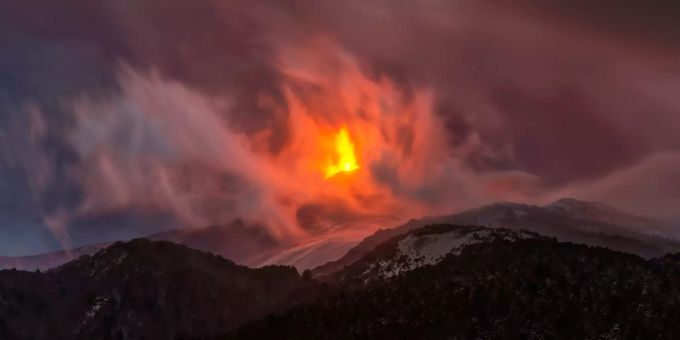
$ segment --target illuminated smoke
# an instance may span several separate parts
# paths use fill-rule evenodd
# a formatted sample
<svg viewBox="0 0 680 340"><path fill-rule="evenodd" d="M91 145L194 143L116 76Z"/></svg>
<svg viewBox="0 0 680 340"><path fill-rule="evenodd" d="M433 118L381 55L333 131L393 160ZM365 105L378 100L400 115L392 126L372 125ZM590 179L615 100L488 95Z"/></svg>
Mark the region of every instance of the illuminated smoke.
<svg viewBox="0 0 680 340"><path fill-rule="evenodd" d="M613 8L567 14L553 2L501 2L490 5L475 1L306 1L277 2L148 0L95 2L74 0L51 4L28 0L0 4L0 24L10 28L0 66L18 84L0 93L1 109L29 117L0 131L2 162L29 172L28 189L38 202L43 219L64 244L69 242L69 221L129 213L168 216L172 226L206 226L242 218L285 242L311 244L324 237L355 238L412 217L450 212L500 200L539 203L562 195L611 201L624 208L645 206L644 213L671 214L678 197L672 186L661 186L669 191L646 192L644 184L620 189L629 180L640 184L648 171L662 175L662 183L673 181L677 164L673 153L680 149L677 108L677 58L669 43L651 47L652 39L631 39L616 32L648 24ZM338 131L347 131L354 152L338 152ZM579 13L597 13L605 14L593 27ZM329 165L352 168L329 177Z"/></svg>
<svg viewBox="0 0 680 340"><path fill-rule="evenodd" d="M456 207L467 207L505 195L498 183L524 181L514 173L479 176L451 156L456 151L448 148L441 122L433 111L432 95L428 89L414 89L408 94L389 78L371 79L364 74L353 59L336 46L325 42L316 49L288 50L280 55L280 66L285 77L281 88L286 105L272 108L287 117L288 139L275 154L266 148L275 130L265 130L253 135L240 133L229 125L229 117L244 113L234 112L229 96L210 97L196 92L180 83L162 79L153 73L140 73L126 66L120 67L119 78L124 92L104 100L79 99L73 106L78 121L71 140L83 161L75 176L82 179L86 195L76 214L86 216L133 208L174 214L184 225L199 226L224 223L236 218L266 226L273 236L293 242L331 232L328 237L344 233L366 234L375 228L427 213L444 212ZM311 214L314 223L300 223L301 212ZM314 61L290 64L290 60ZM522 189L513 187L513 196Z"/></svg>

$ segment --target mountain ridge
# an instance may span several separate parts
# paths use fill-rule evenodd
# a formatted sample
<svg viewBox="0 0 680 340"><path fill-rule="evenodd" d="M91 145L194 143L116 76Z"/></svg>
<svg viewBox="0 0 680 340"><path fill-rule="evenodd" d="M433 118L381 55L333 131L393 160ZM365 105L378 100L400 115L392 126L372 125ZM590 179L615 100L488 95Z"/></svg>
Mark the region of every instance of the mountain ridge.
<svg viewBox="0 0 680 340"><path fill-rule="evenodd" d="M169 242L136 239L128 242L118 242L91 255L86 255L46 272L0 271L0 338L17 339L30 338L95 339L104 338L151 339L174 338L180 335L208 336L225 332L247 321L257 319L273 312L285 310L293 304L313 298L320 285L300 276L294 267L272 266L254 269L242 266L222 257Z"/></svg>
<svg viewBox="0 0 680 340"><path fill-rule="evenodd" d="M365 280L363 268L356 265L374 258L376 254L367 254L358 262L344 268L330 281L342 288L339 293L307 303L294 306L289 310L244 325L218 339L457 339L670 339L680 337L680 325L676 322L680 312L680 265L678 254L652 259L604 248L566 242L529 233L530 237L508 239L501 237L470 244L455 252L450 252L438 262L416 267L389 277ZM413 229L408 235L433 232L427 228L482 230L475 227L442 225ZM372 251L382 253L382 248L405 238L397 235Z"/></svg>
<svg viewBox="0 0 680 340"><path fill-rule="evenodd" d="M561 199L543 206L500 202L448 215L413 219L404 224L394 228L378 230L351 249L340 259L327 263L312 270L315 277L331 274L356 261L379 244L393 237L427 225L447 223L461 225L477 225L494 228L524 229L564 241L606 247L627 252L635 253L648 258L662 256L667 253L680 251L680 241L665 238L655 235L643 234L632 229L651 225L658 229L660 224L652 220L627 214L598 202L586 202L573 199ZM612 224L612 222L620 222L623 226Z"/></svg>
<svg viewBox="0 0 680 340"><path fill-rule="evenodd" d="M200 339L260 339L443 338L581 338L594 339L655 338L680 335L680 326L675 321L680 312L680 253L652 259L610 249L560 241L526 230L445 224L431 224L391 237L339 272L313 279L310 270L300 275L294 267L270 266L254 269L239 265L223 257L170 242L141 239L118 243L45 272L0 271L0 338L23 339L69 338L76 339L155 339L159 338Z"/></svg>
<svg viewBox="0 0 680 340"><path fill-rule="evenodd" d="M636 253L646 257L660 256L680 249L680 242L657 236L664 231L664 226L653 220L628 214L598 202L587 202L570 199L561 199L541 207L515 203L500 202L453 214L412 220L395 228L381 229L359 241L330 239L318 241L311 245L288 244L278 241L258 226L249 225L238 219L227 224L198 228L176 229L145 236L153 240L167 240L221 255L238 263L250 266L277 264L295 265L301 269L311 269L315 276L329 274L356 260L379 243L409 230L433 223L447 223L533 230L545 235L557 237L561 240L610 247L614 249ZM45 270L60 265L85 254L90 254L111 244L98 244L65 251L22 257L0 257L0 269ZM650 235L641 234L636 228L653 231Z"/></svg>

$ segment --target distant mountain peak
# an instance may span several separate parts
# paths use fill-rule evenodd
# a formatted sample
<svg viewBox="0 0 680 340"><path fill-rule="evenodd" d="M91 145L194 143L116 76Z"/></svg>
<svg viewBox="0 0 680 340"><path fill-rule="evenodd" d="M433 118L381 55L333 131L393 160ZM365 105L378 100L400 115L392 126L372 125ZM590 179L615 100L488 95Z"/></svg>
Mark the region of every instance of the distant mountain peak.
<svg viewBox="0 0 680 340"><path fill-rule="evenodd" d="M593 201L585 201L572 198L562 198L543 206L544 208L561 210L566 213L576 213L589 211L590 212L596 212L604 214L623 214L625 213L613 207L601 202Z"/></svg>

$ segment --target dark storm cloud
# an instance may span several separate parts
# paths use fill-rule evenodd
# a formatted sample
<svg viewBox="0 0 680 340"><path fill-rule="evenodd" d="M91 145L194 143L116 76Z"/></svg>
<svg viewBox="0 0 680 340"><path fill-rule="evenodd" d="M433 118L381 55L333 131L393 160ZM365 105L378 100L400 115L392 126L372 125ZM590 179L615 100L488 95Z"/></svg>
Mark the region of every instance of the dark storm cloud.
<svg viewBox="0 0 680 340"><path fill-rule="evenodd" d="M543 17L546 23L551 21L556 25L565 25L569 28L590 35L598 35L627 44L634 44L655 52L663 52L676 53L678 47L676 43L680 37L680 23L677 19L680 15L680 5L674 1L654 0L646 1L622 0L605 0L601 1L540 2L542 1L527 2L524 6L518 6L523 10L529 10L532 14Z"/></svg>
<svg viewBox="0 0 680 340"><path fill-rule="evenodd" d="M330 40L358 63L363 73L372 81L390 80L398 89L399 100L407 104L417 101L422 88L432 93L433 108L445 133L446 146L432 155L454 159L457 165L443 164L429 182L412 184L398 176L399 156L385 156L371 166L374 178L397 196L432 205L466 201L479 203L495 198L542 199L533 193L539 185L585 196L582 185L612 178L642 177L645 169L657 169L656 153L672 154L680 150L678 99L680 8L669 1L505 1L486 3L475 1L302 0L259 2L249 1L111 0L101 1L69 0L61 1L9 0L0 5L0 165L4 170L0 185L23 203L2 202L4 217L18 203L27 214L14 218L34 230L44 216L53 217L90 207L105 207L113 222L130 228L109 228L96 208L67 228L79 244L95 240L99 229L109 232L107 239L130 234L137 224L175 225L166 210L186 209L222 219L221 208L259 211L233 198L235 192L244 192L253 205L283 205L261 197L268 188L241 186L248 174L223 174L231 166L261 168L257 159L220 143L239 143L232 133L242 134L266 158L284 154L295 143L291 101L286 99L285 86L318 111L314 119L331 121L339 101L328 100L327 85L297 77L296 84L281 66L281 52L295 47L336 57L335 51L312 46L319 40ZM305 202L293 216L304 221L315 221L317 211L336 221L363 215L340 203ZM405 158L414 152L414 126L404 126L395 143ZM470 189L494 176L494 188L503 188L496 196ZM316 60L293 57L288 63L310 67ZM665 206L677 201L676 195L664 194ZM601 189L596 197L606 201L611 190ZM635 206L637 199L619 200L623 207ZM208 164L213 157L226 164L216 168ZM227 132L215 127L223 122L232 129ZM190 198L174 199L177 189ZM677 163L665 162L662 168L671 170ZM214 110L212 101L227 102ZM186 111L203 120L185 118ZM172 182L166 189L158 178ZM330 62L324 73L334 74ZM513 176L498 175L513 170Z"/></svg>
<svg viewBox="0 0 680 340"><path fill-rule="evenodd" d="M8 167L21 168L30 174L26 176L10 175L3 177L3 182L11 183L11 192L31 210L48 215L56 214L61 209L74 210L82 200L82 183L67 174L87 160L80 159L67 139L75 124L70 102L84 96L95 98L112 96L120 91L116 73L121 63L143 70L156 70L166 77L179 80L208 93L237 92L235 105L248 114L232 117L235 125L248 132L255 132L272 124L271 112L258 108L258 92L267 91L276 99L276 74L271 70L270 49L262 40L262 25L257 23L245 2L226 5L216 1L185 2L181 1L109 1L98 3L74 0L59 3L36 1L5 1L0 12L0 88L3 154L0 160ZM27 138L33 123L25 112L31 104L39 109L41 122L48 127L40 136ZM286 130L280 129L278 141L270 147L275 150ZM129 211L130 216L145 217ZM35 182L44 182L37 189Z"/></svg>
<svg viewBox="0 0 680 340"><path fill-rule="evenodd" d="M272 69L271 48L263 38L267 28L258 15L266 15L267 8L260 9L246 1L227 2L215 1L105 1L94 3L89 1L71 0L58 3L30 1L9 1L3 5L2 16L5 36L26 47L6 46L9 51L18 51L15 61L25 65L3 64L9 72L10 81L29 82L27 91L34 95L51 95L56 90L60 92L61 82L67 82L67 94L77 95L76 90L91 92L94 84L100 83L112 87L116 86L111 77L121 61L137 69L153 69L159 71L161 75L187 83L209 93L237 92L238 105L248 109L253 118L244 117L239 122L245 129L256 129L269 118L266 111L256 109L257 94L263 91L275 94L277 73Z"/></svg>

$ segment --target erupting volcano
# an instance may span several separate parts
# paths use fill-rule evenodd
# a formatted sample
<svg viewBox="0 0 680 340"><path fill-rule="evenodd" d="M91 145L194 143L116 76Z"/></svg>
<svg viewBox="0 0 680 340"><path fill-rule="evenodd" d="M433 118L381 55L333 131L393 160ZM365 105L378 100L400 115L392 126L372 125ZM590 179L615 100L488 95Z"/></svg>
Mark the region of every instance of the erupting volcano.
<svg viewBox="0 0 680 340"><path fill-rule="evenodd" d="M579 1L205 0L0 0L0 339L419 339L680 338L680 188L680 1Z"/></svg>
<svg viewBox="0 0 680 340"><path fill-rule="evenodd" d="M332 177L340 172L351 172L360 168L357 162L354 149L355 149L354 143L351 140L348 132L346 128L341 128L335 136L335 155L332 157L326 170L326 178Z"/></svg>

